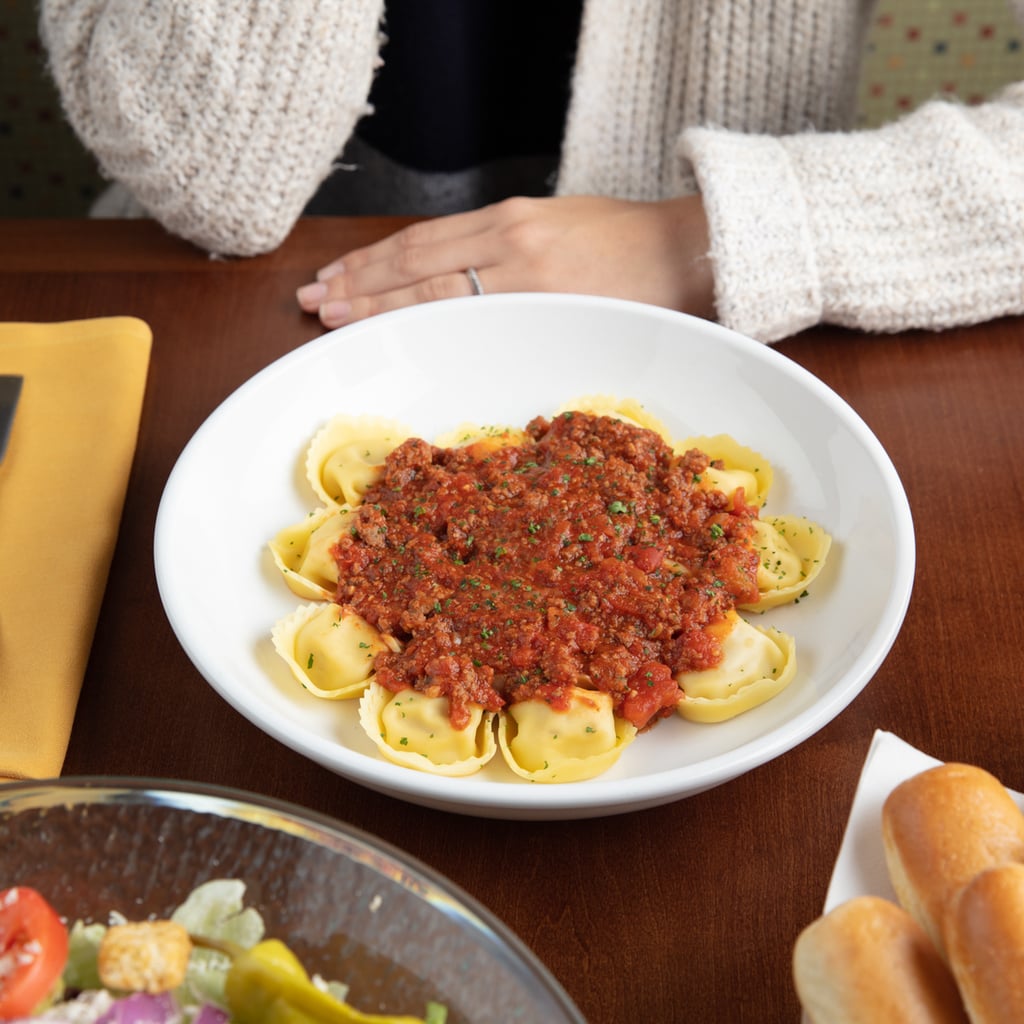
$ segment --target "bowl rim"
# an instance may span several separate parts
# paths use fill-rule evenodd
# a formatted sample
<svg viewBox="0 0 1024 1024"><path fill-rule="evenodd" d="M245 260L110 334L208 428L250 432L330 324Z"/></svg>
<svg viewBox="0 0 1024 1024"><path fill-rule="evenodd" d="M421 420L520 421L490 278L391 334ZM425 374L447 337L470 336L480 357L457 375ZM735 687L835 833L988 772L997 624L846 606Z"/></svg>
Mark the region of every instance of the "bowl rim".
<svg viewBox="0 0 1024 1024"><path fill-rule="evenodd" d="M392 843L335 817L288 800L222 784L145 776L83 775L32 779L0 780L0 825L21 813L53 806L68 808L93 804L158 805L184 811L210 814L312 841L344 853L353 847L376 856L363 859L369 867L382 854L400 866L403 878L395 880L404 887L416 890L422 899L435 892L445 896L449 914L451 901L473 929L507 950L519 971L527 974L564 1013L566 1021L586 1024L586 1019L556 977L515 932L490 909L436 869Z"/></svg>

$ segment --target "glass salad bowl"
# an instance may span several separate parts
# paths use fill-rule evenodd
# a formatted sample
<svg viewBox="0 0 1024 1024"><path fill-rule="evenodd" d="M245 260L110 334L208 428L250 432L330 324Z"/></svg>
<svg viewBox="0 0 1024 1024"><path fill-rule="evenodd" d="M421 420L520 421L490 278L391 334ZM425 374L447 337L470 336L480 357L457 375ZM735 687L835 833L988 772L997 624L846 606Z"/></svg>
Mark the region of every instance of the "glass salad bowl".
<svg viewBox="0 0 1024 1024"><path fill-rule="evenodd" d="M134 921L169 915L198 884L214 879L237 879L245 882L245 903L263 915L267 936L285 941L309 972L349 985L348 1002L365 1012L419 1015L430 1000L447 1006L449 1024L511 1021L540 1024L583 1023L583 1017L549 972L514 934L488 911L444 878L400 851L342 823L289 804L225 788L168 781L116 778L68 778L0 785L0 888L19 884L40 890L64 919L107 923L112 913Z"/></svg>

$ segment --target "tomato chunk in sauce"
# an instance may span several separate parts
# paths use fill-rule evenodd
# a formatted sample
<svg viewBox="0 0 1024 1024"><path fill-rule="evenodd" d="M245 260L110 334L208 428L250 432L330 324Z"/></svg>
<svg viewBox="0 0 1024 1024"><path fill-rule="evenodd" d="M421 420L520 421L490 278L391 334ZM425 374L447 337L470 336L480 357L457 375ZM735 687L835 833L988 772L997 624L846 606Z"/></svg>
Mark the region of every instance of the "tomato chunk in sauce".
<svg viewBox="0 0 1024 1024"><path fill-rule="evenodd" d="M495 711L514 702L538 697L564 708L573 686L609 692L616 713L642 729L672 711L680 696L675 674L714 666L721 658L720 642L707 629L740 602L756 600L757 555L749 540L757 510L700 483L709 458L695 449L678 457L657 433L610 417L574 412L530 421L523 437L496 437L462 447L440 448L413 437L389 454L380 477L367 493L352 528L335 545L339 576L336 601L350 606L382 632L400 640L401 650L376 655L376 681L395 692L412 687L433 696L448 696L452 725L463 728L473 704Z"/></svg>

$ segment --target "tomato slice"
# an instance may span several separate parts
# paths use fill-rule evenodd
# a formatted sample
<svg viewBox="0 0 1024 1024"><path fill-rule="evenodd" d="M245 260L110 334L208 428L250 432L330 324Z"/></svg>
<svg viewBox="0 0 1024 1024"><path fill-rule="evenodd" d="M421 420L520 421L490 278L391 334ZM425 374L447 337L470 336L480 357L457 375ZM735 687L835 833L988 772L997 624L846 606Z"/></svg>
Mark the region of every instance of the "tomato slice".
<svg viewBox="0 0 1024 1024"><path fill-rule="evenodd" d="M62 974L68 952L68 931L56 912L36 890L26 887L13 887L0 892L0 1021L29 1016L48 996Z"/></svg>

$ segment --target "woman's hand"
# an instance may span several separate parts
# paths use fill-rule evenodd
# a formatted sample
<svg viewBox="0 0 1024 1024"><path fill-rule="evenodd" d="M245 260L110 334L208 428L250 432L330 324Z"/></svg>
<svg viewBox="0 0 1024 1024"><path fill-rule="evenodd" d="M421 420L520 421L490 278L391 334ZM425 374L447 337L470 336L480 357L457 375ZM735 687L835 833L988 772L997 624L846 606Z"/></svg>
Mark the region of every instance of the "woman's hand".
<svg viewBox="0 0 1024 1024"><path fill-rule="evenodd" d="M577 196L536 199L517 197L470 212L418 222L370 246L347 253L317 272L317 280L297 290L300 308L316 315L331 329L385 311L432 300L470 295L474 291L465 269L476 268L484 292L574 292L638 300L711 318L714 314L713 277L708 251L708 228L698 195L657 202L640 202L597 197Z"/></svg>

